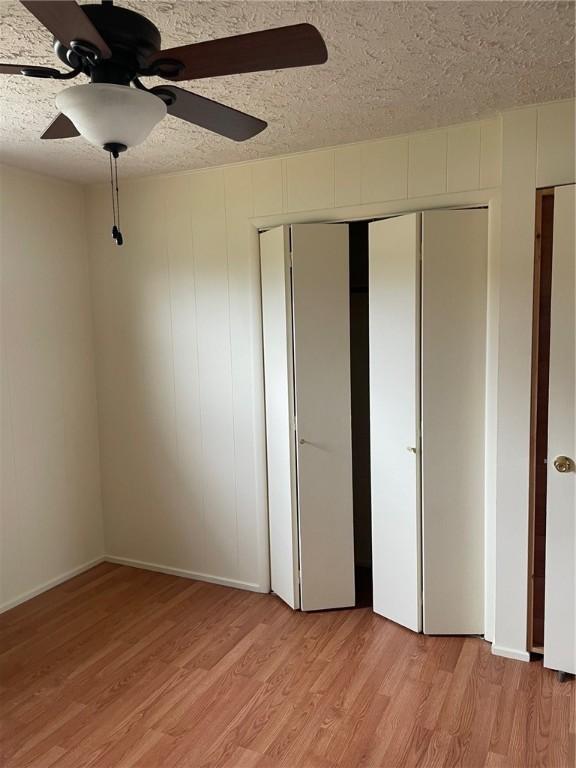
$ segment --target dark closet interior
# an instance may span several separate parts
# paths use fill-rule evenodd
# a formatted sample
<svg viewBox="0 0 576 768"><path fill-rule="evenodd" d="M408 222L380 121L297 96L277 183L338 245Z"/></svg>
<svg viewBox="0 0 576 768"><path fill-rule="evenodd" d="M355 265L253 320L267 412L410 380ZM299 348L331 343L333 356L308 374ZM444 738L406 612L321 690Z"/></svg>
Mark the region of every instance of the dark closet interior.
<svg viewBox="0 0 576 768"><path fill-rule="evenodd" d="M369 304L368 281L368 221L354 222L349 225L350 281L350 327L352 450L355 572L356 584L356 606L372 605L372 552L371 529L370 448L369 371Z"/></svg>
<svg viewBox="0 0 576 768"><path fill-rule="evenodd" d="M530 469L530 516L531 520L529 606L529 631L528 646L531 652L543 653L544 637L546 517L548 425L550 334L554 194L553 189L537 190L534 274L533 330L532 341L532 375Z"/></svg>

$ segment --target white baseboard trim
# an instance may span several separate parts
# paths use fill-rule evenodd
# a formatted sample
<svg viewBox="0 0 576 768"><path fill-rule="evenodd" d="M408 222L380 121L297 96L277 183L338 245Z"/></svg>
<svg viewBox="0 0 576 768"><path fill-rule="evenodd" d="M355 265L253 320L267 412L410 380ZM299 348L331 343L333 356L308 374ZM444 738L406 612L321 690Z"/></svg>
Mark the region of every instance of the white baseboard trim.
<svg viewBox="0 0 576 768"><path fill-rule="evenodd" d="M269 590L257 584L195 572L132 559L113 556L107 556L102 559L108 562L177 576L189 579L212 583L224 586L256 592L268 594Z"/></svg>
<svg viewBox="0 0 576 768"><path fill-rule="evenodd" d="M257 584L190 571L132 559L107 555L97 558L44 583L36 588L0 605L0 614L5 612L39 595L104 562L122 565L181 577L259 593L266 593L270 591ZM530 661L530 655L528 651L509 648L492 644L491 653L495 655L525 662Z"/></svg>
<svg viewBox="0 0 576 768"><path fill-rule="evenodd" d="M107 557L102 556L86 563L59 576L54 578L27 592L20 595L19 596L0 605L0 614L5 612L55 587L107 560Z"/></svg>
<svg viewBox="0 0 576 768"><path fill-rule="evenodd" d="M526 662L530 661L530 655L528 651L515 649L499 646L492 644L492 654L495 655L521 661Z"/></svg>

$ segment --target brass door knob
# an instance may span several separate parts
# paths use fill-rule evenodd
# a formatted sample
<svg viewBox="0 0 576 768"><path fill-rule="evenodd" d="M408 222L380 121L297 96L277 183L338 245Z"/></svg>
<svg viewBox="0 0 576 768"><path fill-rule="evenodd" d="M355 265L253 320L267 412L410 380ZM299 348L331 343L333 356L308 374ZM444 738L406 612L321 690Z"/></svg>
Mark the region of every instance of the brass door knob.
<svg viewBox="0 0 576 768"><path fill-rule="evenodd" d="M570 457L562 455L560 455L554 458L553 463L556 470L561 473L566 473L570 472L574 470L574 463Z"/></svg>

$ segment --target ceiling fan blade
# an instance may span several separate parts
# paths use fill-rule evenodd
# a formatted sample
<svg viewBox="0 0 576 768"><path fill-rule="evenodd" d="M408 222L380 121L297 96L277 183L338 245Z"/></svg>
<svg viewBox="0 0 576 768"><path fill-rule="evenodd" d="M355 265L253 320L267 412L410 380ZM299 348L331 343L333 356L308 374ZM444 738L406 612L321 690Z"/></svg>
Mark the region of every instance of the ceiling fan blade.
<svg viewBox="0 0 576 768"><path fill-rule="evenodd" d="M59 113L44 132L41 136L41 139L52 139L71 138L80 135L78 131L70 119L66 115Z"/></svg>
<svg viewBox="0 0 576 768"><path fill-rule="evenodd" d="M176 101L166 107L169 114L236 141L244 141L258 134L268 126L266 122L220 103L174 86L160 86L151 89L151 92L170 92Z"/></svg>
<svg viewBox="0 0 576 768"><path fill-rule="evenodd" d="M168 79L178 81L225 75L296 67L324 63L328 56L325 43L318 30L312 25L304 23L188 45L160 51L150 59L149 64L160 59L176 60L185 66L175 76L161 75Z"/></svg>
<svg viewBox="0 0 576 768"><path fill-rule="evenodd" d="M53 68L33 65L13 64L6 64L0 63L0 74L17 75L24 75L38 77L50 78L59 75L59 71Z"/></svg>
<svg viewBox="0 0 576 768"><path fill-rule="evenodd" d="M87 42L97 47L103 58L110 58L112 54L110 49L96 28L80 6L73 0L19 0L64 46L69 47L71 41L75 40Z"/></svg>

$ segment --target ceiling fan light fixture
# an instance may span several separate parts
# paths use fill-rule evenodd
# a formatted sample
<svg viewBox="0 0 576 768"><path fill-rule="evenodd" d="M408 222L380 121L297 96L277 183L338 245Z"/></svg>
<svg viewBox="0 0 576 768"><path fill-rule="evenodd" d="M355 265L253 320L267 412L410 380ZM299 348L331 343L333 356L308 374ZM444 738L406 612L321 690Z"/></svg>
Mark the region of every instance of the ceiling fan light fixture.
<svg viewBox="0 0 576 768"><path fill-rule="evenodd" d="M166 115L167 107L162 99L147 91L115 84L94 83L74 86L64 90L56 96L57 108L69 118L82 136L91 143L101 148L108 144L120 144L128 148L138 145L144 141L158 122Z"/></svg>

